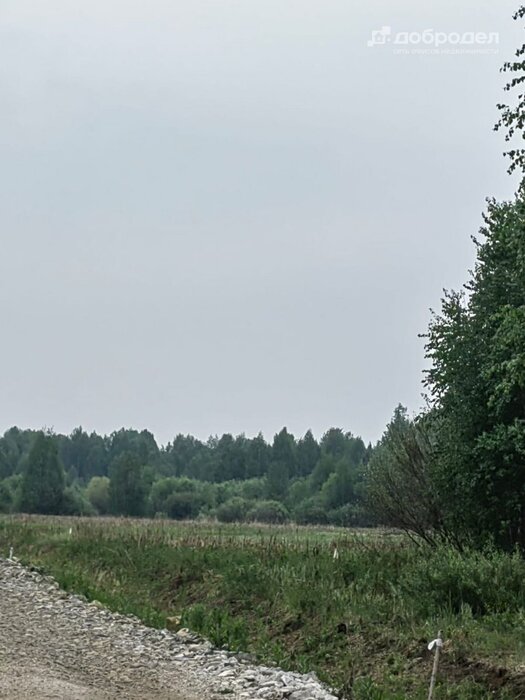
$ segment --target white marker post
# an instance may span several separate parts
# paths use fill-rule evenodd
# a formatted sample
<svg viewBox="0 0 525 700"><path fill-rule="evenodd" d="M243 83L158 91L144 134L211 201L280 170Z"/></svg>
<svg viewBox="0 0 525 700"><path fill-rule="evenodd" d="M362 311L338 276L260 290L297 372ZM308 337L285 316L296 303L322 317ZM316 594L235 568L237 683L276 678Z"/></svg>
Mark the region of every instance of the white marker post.
<svg viewBox="0 0 525 700"><path fill-rule="evenodd" d="M431 680L428 697L428 700L432 700L436 683L439 663L440 651L443 646L442 633L440 630L436 639L429 643L428 648L430 652L435 646L435 652L432 675Z"/></svg>

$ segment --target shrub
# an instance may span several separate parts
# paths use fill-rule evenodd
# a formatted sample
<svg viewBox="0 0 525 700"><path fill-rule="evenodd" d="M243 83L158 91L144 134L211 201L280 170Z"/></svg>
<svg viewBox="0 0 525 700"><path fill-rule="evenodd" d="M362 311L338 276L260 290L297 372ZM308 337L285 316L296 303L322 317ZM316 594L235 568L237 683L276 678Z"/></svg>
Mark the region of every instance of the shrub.
<svg viewBox="0 0 525 700"><path fill-rule="evenodd" d="M293 517L295 522L299 524L327 524L327 514L325 509L316 498L310 498L298 504L293 511Z"/></svg>
<svg viewBox="0 0 525 700"><path fill-rule="evenodd" d="M104 515L110 513L110 496L109 491L110 481L108 477L102 476L95 476L90 481L86 489L85 495L90 503L96 510L98 514Z"/></svg>
<svg viewBox="0 0 525 700"><path fill-rule="evenodd" d="M227 523L236 522L243 522L250 506L250 502L240 497L234 497L217 508L216 513L217 519L221 522Z"/></svg>
<svg viewBox="0 0 525 700"><path fill-rule="evenodd" d="M416 566L406 567L402 571L400 582L408 598L421 601L422 614L430 615L436 611L446 602L453 613L459 613L467 606L475 616L491 613L518 611L525 607L525 564L519 554L510 555L494 550L460 552L451 547L440 546L432 557L420 558Z"/></svg>
<svg viewBox="0 0 525 700"><path fill-rule="evenodd" d="M189 519L196 518L200 511L206 504L207 495L204 490L205 484L186 478L169 477L156 481L153 485L150 494L148 510L152 515L159 512L166 513L169 518L176 519Z"/></svg>
<svg viewBox="0 0 525 700"><path fill-rule="evenodd" d="M262 501L256 504L249 512L246 520L272 524L278 524L287 522L290 518L289 512L283 504L277 501L268 501Z"/></svg>
<svg viewBox="0 0 525 700"><path fill-rule="evenodd" d="M355 504L346 504L336 509L330 510L327 515L328 523L335 526L346 527L355 527L360 525L360 517L362 516L361 509Z"/></svg>
<svg viewBox="0 0 525 700"><path fill-rule="evenodd" d="M85 496L78 488L73 486L74 487L66 487L63 494L61 511L63 515L75 515L91 516L96 514L95 508Z"/></svg>

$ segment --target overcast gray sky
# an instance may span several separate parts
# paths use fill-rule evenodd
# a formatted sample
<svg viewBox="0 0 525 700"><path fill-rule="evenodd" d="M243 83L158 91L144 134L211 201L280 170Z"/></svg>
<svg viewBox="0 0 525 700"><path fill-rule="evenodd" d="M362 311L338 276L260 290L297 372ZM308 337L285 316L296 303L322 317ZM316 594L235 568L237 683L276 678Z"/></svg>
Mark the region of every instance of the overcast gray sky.
<svg viewBox="0 0 525 700"><path fill-rule="evenodd" d="M504 82L498 68L522 41L520 25L510 19L518 1L442 0L186 0L0 0L0 392L0 431L14 425L68 432L78 425L105 433L121 427L149 428L164 443L180 431L199 435L263 431L268 439L284 425L298 435L311 428L317 436L335 425L375 441L399 401L415 412L422 406L423 343L416 335L427 328L430 307L438 308L442 287L459 287L475 257L470 237L478 231L485 196L510 197L515 185L505 172L502 137L492 133ZM403 31L440 33L499 32L499 44L456 45L456 37L433 53L416 37L403 46ZM368 47L372 31L391 26L390 43Z"/></svg>

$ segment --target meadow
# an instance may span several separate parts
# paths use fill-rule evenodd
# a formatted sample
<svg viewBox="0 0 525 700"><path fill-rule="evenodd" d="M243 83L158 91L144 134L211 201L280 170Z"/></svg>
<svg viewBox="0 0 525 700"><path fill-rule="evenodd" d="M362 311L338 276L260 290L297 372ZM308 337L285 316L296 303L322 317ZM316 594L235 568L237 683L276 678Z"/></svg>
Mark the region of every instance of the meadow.
<svg viewBox="0 0 525 700"><path fill-rule="evenodd" d="M419 545L394 532L287 526L223 525L207 522L25 516L0 517L0 556L7 556L11 547L21 561L52 574L64 588L100 602L114 610L136 615L151 627L188 627L220 646L251 653L258 661L304 672L314 671L346 698L358 700L426 699L433 658L426 645L443 629L445 641L436 698L463 700L514 700L525 697L525 563L521 557L493 551L460 553L448 546L434 549Z"/></svg>

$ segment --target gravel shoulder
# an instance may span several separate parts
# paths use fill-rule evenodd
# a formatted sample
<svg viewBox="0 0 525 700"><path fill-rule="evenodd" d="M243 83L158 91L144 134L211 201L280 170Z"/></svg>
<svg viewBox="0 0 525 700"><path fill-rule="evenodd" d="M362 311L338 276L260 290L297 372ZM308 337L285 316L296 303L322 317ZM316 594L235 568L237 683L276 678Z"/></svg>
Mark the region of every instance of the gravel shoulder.
<svg viewBox="0 0 525 700"><path fill-rule="evenodd" d="M0 559L0 698L15 700L213 700L226 697L237 700L335 700L335 696L318 681L314 674L302 675L254 665L249 656L216 649L209 643L184 630L177 633L147 628L135 618L113 613L96 604L62 591L54 580L15 562Z"/></svg>
<svg viewBox="0 0 525 700"><path fill-rule="evenodd" d="M196 700L197 696L190 691L192 680L178 668L176 674L164 658L159 658L153 644L144 645L144 635L137 634L138 626L131 620L99 609L61 591L55 582L16 564L0 561L0 697L15 700L61 698L72 700L102 700L123 699Z"/></svg>

